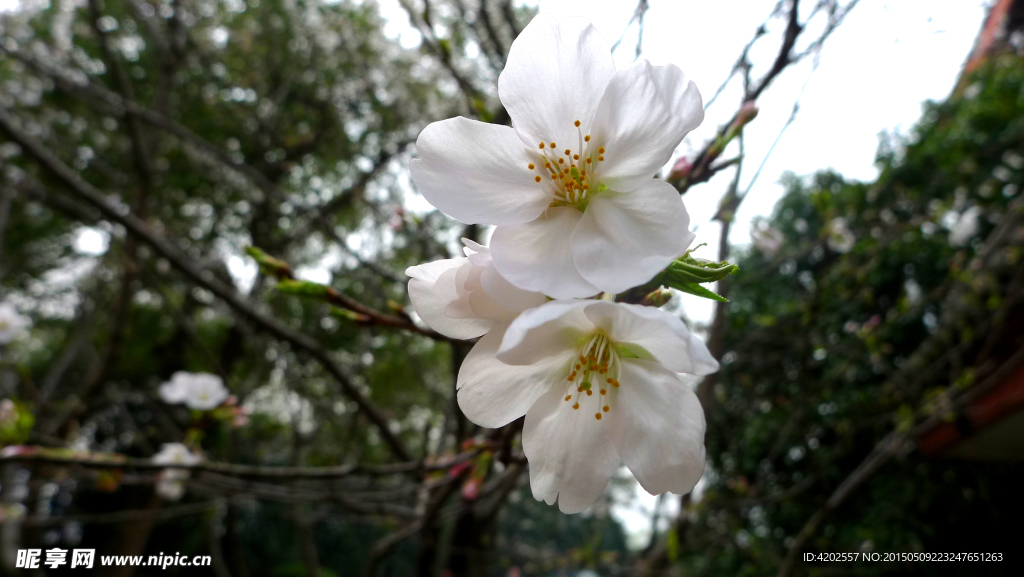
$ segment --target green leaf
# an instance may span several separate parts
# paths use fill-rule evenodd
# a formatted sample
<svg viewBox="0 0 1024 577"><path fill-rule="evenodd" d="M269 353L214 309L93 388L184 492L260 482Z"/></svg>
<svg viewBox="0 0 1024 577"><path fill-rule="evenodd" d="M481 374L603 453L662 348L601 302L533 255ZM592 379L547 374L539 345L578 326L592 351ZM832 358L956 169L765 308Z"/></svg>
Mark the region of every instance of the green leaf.
<svg viewBox="0 0 1024 577"><path fill-rule="evenodd" d="M676 284L668 285L686 293L720 302L729 302L727 299L695 283L685 283L677 285Z"/></svg>

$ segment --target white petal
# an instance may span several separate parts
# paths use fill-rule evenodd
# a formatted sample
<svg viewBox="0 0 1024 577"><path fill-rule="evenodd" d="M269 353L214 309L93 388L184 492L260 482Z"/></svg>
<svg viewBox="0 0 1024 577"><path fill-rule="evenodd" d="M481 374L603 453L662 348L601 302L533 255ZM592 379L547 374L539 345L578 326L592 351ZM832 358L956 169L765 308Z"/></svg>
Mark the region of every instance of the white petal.
<svg viewBox="0 0 1024 577"><path fill-rule="evenodd" d="M594 331L594 325L584 313L584 308L593 301L562 300L550 302L522 313L511 323L505 335L497 356L501 361L513 365L530 365L568 350L574 353L581 340Z"/></svg>
<svg viewBox="0 0 1024 577"><path fill-rule="evenodd" d="M602 495L608 482L620 464L620 459L612 440L614 424L608 419L595 420L596 403L582 400L579 411L572 408L573 403L564 401L565 391L555 387L537 400L527 413L522 435L523 449L529 462L531 487L535 498L552 505L558 499L559 509L565 513L576 513L588 507Z"/></svg>
<svg viewBox="0 0 1024 577"><path fill-rule="evenodd" d="M591 200L571 239L572 254L576 267L587 281L606 292L619 293L647 282L685 252L695 236L689 229L689 216L677 191L664 181L649 179L647 183L632 192L620 194L599 194Z"/></svg>
<svg viewBox="0 0 1024 577"><path fill-rule="evenodd" d="M411 175L420 193L433 205L446 214L465 223L508 224L527 222L537 218L550 203L550 183L535 183L536 172L527 167L532 162L536 162L511 128L456 117L428 125L420 134L417 141L417 158L411 164Z"/></svg>
<svg viewBox="0 0 1024 577"><path fill-rule="evenodd" d="M185 405L192 409L204 411L213 409L220 405L230 394L219 376L207 373L192 374L192 381L188 396L185 400Z"/></svg>
<svg viewBox="0 0 1024 577"><path fill-rule="evenodd" d="M511 321L517 313L540 305L547 301L543 294L521 289L508 282L495 268L489 248L466 238L462 238L467 256L474 267L478 267L482 269L479 281L483 291L504 309L512 314L497 320Z"/></svg>
<svg viewBox="0 0 1024 577"><path fill-rule="evenodd" d="M466 339L478 337L487 331L493 324L492 320L476 318L451 318L445 312L447 307L458 299L455 283L455 277L460 266L468 265L468 258L461 258L440 260L408 268L405 273L412 278L409 283L409 295L415 311L426 324L434 330L451 338Z"/></svg>
<svg viewBox="0 0 1024 577"><path fill-rule="evenodd" d="M540 363L527 366L511 366L498 361L495 357L506 328L499 325L485 335L473 348L462 363L457 380L459 406L471 422L484 427L494 428L503 426L525 414L538 398L556 384L565 382L571 360L571 352L547 359Z"/></svg>
<svg viewBox="0 0 1024 577"><path fill-rule="evenodd" d="M678 317L655 307L600 301L594 301L586 307L585 314L595 325L609 335L614 342L627 345L642 358L656 361L673 372L699 375L708 375L718 370L719 365L700 338L691 332Z"/></svg>
<svg viewBox="0 0 1024 577"><path fill-rule="evenodd" d="M472 264L478 267L486 267L491 264L490 249L468 238L462 238L461 240L464 246L464 251Z"/></svg>
<svg viewBox="0 0 1024 577"><path fill-rule="evenodd" d="M480 280L484 292L506 309L516 313L539 306L548 300L542 293L523 290L513 285L500 275L495 267L491 265L483 270Z"/></svg>
<svg viewBox="0 0 1024 577"><path fill-rule="evenodd" d="M158 482L155 490L159 496L169 501L177 501L183 496L185 488L182 481L174 479L165 479L161 474L161 478ZM172 471L166 472L171 473Z"/></svg>
<svg viewBox="0 0 1024 577"><path fill-rule="evenodd" d="M653 67L644 59L617 73L608 85L597 111L592 130L592 145L605 147L604 160L598 168L598 179L611 189L622 192L634 190L655 175L669 160L683 137L702 122L704 114L701 96L694 83L675 65Z"/></svg>
<svg viewBox="0 0 1024 577"><path fill-rule="evenodd" d="M550 16L542 14L535 17L511 45L506 65L498 80L499 96L523 142L532 150L537 150L540 142L556 143L559 150L570 148L578 151L579 134L573 122L580 119L584 132L590 125L602 95L615 72L609 44L586 19L575 17L558 21Z"/></svg>
<svg viewBox="0 0 1024 577"><path fill-rule="evenodd" d="M577 209L570 207L550 208L545 215L529 223L497 227L492 235L491 254L498 272L512 284L524 290L543 293L554 298L570 298L591 296L601 291L582 277L574 264L570 241L573 232L583 215Z"/></svg>
<svg viewBox="0 0 1024 577"><path fill-rule="evenodd" d="M163 401L169 404L177 404L183 402L188 392L178 383L172 380L172 381L163 383L158 390L158 394Z"/></svg>
<svg viewBox="0 0 1024 577"><path fill-rule="evenodd" d="M632 359L623 360L619 380L621 385L610 399L611 409L609 416L621 413L609 421L616 426L615 442L617 450L626 465L646 491L654 495L666 492L681 494L689 493L701 477L705 462L704 436L706 427L703 409L693 391L673 373L655 362Z"/></svg>

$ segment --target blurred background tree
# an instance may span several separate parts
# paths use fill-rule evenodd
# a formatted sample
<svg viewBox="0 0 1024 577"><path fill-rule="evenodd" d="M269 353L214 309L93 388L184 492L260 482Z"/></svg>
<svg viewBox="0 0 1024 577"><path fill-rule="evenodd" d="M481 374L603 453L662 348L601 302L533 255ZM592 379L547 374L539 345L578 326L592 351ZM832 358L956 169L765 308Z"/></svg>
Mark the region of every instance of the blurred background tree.
<svg viewBox="0 0 1024 577"><path fill-rule="evenodd" d="M212 566L167 571L227 575L549 575L590 569L602 574L805 574L823 569L867 574L950 571L936 564L804 565L804 551L1012 551L1007 526L1021 515L1019 428L982 438L1015 404L999 401L997 416L978 421L978 406L1016 381L1021 360L1022 206L1017 196L1024 177L1024 70L1014 41L1024 2L998 1L958 89L947 102L930 106L913 135L880 148L881 177L874 183L849 182L834 173L792 178L756 249L739 249L740 272L717 288L733 302L719 306L707 337L724 370L698 386L708 418L708 467L700 496L681 498L681 513L641 551L627 549L625 532L602 500L591 514L568 516L532 499L517 435L521 420L499 430L478 430L454 406L454 376L471 343L453 342L424 328L405 309L405 267L455 254L458 237L482 238L486 231L409 210L408 162L416 136L430 121L458 115L507 124L494 87L509 46L533 13L506 0L400 2L422 41L411 49L388 37L375 3L284 0L90 0L26 4L0 17L0 300L12 304L34 321L30 335L0 349L0 443L0 554L9 573L19 547L95 548L98 555L212 555ZM761 77L752 77L746 50L734 71L745 87L734 119L668 177L682 192L742 163L742 131L758 98L787 67L814 53L857 2L809 2L829 23L803 52L794 49L805 28L795 0L774 6L778 48ZM157 387L179 370L218 374L237 398L221 413L199 413L161 402ZM184 500L172 503L153 492L160 472L148 459L169 441L200 446L207 462L191 471ZM724 238L742 197L734 183L719 212ZM1006 564L971 565L973 571L1003 574ZM632 21L642 28L648 2L641 1ZM105 573L130 575L132 567L107 567Z"/></svg>

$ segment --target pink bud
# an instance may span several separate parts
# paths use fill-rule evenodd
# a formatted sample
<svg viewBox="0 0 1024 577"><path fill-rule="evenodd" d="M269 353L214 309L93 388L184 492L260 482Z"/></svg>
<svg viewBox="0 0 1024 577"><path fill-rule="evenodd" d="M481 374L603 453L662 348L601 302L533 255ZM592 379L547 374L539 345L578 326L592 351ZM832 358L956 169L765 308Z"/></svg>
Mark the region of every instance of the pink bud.
<svg viewBox="0 0 1024 577"><path fill-rule="evenodd" d="M755 102L751 100L752 101L746 101L741 107L737 115L737 121L746 124L755 118L759 111Z"/></svg>
<svg viewBox="0 0 1024 577"><path fill-rule="evenodd" d="M668 180L673 181L688 177L689 174L693 167L692 163L684 156L677 159L670 172Z"/></svg>
<svg viewBox="0 0 1024 577"><path fill-rule="evenodd" d="M479 496L480 490L483 480L477 477L472 477L463 484L461 492L464 499L471 501L476 500Z"/></svg>
<svg viewBox="0 0 1024 577"><path fill-rule="evenodd" d="M464 472L469 469L472 463L465 461L452 466L449 470L449 477L454 478L460 476Z"/></svg>

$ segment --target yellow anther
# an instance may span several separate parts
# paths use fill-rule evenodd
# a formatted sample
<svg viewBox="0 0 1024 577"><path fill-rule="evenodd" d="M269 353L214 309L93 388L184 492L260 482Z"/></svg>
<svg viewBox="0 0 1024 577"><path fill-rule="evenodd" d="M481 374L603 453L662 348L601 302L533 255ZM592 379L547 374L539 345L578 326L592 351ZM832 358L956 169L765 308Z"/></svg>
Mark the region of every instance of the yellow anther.
<svg viewBox="0 0 1024 577"><path fill-rule="evenodd" d="M536 175L538 176L535 176L535 181L539 183L540 181L541 183L542 177L540 175Z"/></svg>
<svg viewBox="0 0 1024 577"><path fill-rule="evenodd" d="M605 395L607 394L607 390L605 389L600 389L600 393L601 395Z"/></svg>
<svg viewBox="0 0 1024 577"><path fill-rule="evenodd" d="M589 142L591 138L590 135L586 135L584 138L585 143L586 142Z"/></svg>
<svg viewBox="0 0 1024 577"><path fill-rule="evenodd" d="M603 147L599 147L598 152L598 154L602 154L605 152L605 148Z"/></svg>
<svg viewBox="0 0 1024 577"><path fill-rule="evenodd" d="M581 363L586 362L586 358L582 355L580 355L579 358L579 360Z"/></svg>
<svg viewBox="0 0 1024 577"><path fill-rule="evenodd" d="M555 149L556 147L556 143L552 142L548 144L551 149Z"/></svg>
<svg viewBox="0 0 1024 577"><path fill-rule="evenodd" d="M604 157L603 156L599 156L598 159L598 161L604 161Z"/></svg>
<svg viewBox="0 0 1024 577"><path fill-rule="evenodd" d="M573 157L574 160L579 160L579 158L580 158L578 154L574 154Z"/></svg>
<svg viewBox="0 0 1024 577"><path fill-rule="evenodd" d="M586 158L586 163L589 164L592 162L592 158L588 158L590 157Z"/></svg>
<svg viewBox="0 0 1024 577"><path fill-rule="evenodd" d="M576 127L580 127L581 125L581 121L579 120L575 120L574 125Z"/></svg>
<svg viewBox="0 0 1024 577"><path fill-rule="evenodd" d="M539 149L542 149L542 151L545 147L545 143L541 142L539 145Z"/></svg>
<svg viewBox="0 0 1024 577"><path fill-rule="evenodd" d="M597 420L601 420L602 419L602 415L601 413L597 413L596 412L595 417Z"/></svg>
<svg viewBox="0 0 1024 577"><path fill-rule="evenodd" d="M574 404L573 407L574 410L578 410L579 408L579 404L578 402Z"/></svg>
<svg viewBox="0 0 1024 577"><path fill-rule="evenodd" d="M566 403L567 402L571 400L571 395L567 395L565 398Z"/></svg>
<svg viewBox="0 0 1024 577"><path fill-rule="evenodd" d="M551 167L551 163L549 162L545 162L544 167L550 169Z"/></svg>
<svg viewBox="0 0 1024 577"><path fill-rule="evenodd" d="M592 396L593 392L592 390L588 389L586 392L587 396Z"/></svg>
<svg viewBox="0 0 1024 577"><path fill-rule="evenodd" d="M565 155L567 156L571 155L571 151L570 149L566 149L564 152Z"/></svg>
<svg viewBox="0 0 1024 577"><path fill-rule="evenodd" d="M558 162L559 164L563 164L564 163L564 159L562 158L558 158Z"/></svg>
<svg viewBox="0 0 1024 577"><path fill-rule="evenodd" d="M535 169L535 165L533 163L529 163L528 166L528 167L530 170L534 170Z"/></svg>
<svg viewBox="0 0 1024 577"><path fill-rule="evenodd" d="M609 412L610 411L610 407L607 405L606 405L601 409L605 412Z"/></svg>

